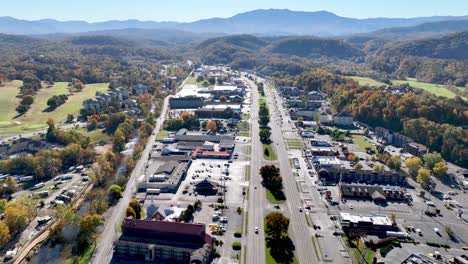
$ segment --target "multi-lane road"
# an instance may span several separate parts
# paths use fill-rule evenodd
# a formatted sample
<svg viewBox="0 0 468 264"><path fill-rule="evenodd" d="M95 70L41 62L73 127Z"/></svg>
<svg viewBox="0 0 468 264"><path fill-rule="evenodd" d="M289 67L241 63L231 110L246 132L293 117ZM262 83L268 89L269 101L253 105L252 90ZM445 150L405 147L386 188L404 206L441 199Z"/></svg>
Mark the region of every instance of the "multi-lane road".
<svg viewBox="0 0 468 264"><path fill-rule="evenodd" d="M247 263L266 263L265 252L265 241L263 221L264 221L264 213L266 202L266 196L265 191L261 186L261 179L259 172L263 158L262 147L259 136L258 112L259 108L259 94L256 85L251 81L246 79L246 80L251 88L251 130L251 158L250 167L251 171L250 175L248 205L247 246L246 259ZM255 231L255 228L258 228L258 235Z"/></svg>
<svg viewBox="0 0 468 264"><path fill-rule="evenodd" d="M271 120L270 125L272 133L271 136L273 147L278 155L279 166L283 180L284 191L287 198L285 212L290 219L290 228L289 232L295 246L295 254L300 264L301 263L317 263L317 259L314 253L312 242L312 236L303 211L298 209L303 206L303 203L300 196L292 170L290 162L287 153L288 153L283 136L283 127L289 122L285 122L281 117L286 118L287 114L280 104L276 103L274 91L265 85L265 92L270 111Z"/></svg>

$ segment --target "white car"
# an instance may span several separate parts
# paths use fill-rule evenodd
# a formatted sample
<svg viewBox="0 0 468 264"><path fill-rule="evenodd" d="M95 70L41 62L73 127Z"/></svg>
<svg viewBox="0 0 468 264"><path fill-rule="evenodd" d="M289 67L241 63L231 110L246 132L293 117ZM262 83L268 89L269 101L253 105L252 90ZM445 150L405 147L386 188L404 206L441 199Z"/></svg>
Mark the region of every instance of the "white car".
<svg viewBox="0 0 468 264"><path fill-rule="evenodd" d="M258 232L258 227L254 227L256 228L254 229L256 234L258 234L259 230Z"/></svg>

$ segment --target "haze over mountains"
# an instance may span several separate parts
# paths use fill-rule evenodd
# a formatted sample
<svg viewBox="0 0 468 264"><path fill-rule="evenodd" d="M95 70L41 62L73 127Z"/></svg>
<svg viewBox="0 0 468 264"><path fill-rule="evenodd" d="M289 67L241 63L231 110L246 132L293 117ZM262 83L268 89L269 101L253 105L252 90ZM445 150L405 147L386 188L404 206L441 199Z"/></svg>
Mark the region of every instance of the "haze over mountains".
<svg viewBox="0 0 468 264"><path fill-rule="evenodd" d="M228 18L210 18L187 23L173 22L162 22L131 20L121 21L110 21L91 23L83 21L59 21L50 19L31 21L22 20L9 17L0 17L0 33L28 35L37 35L61 33L74 34L95 31L110 31L130 29L165 29L172 29L200 33L235 34L280 35L301 35L334 36L369 32L386 28L414 26L422 23L449 20L467 20L468 16L457 17L449 16L441 16L410 18L378 18L360 19L341 17L327 11L309 12L273 9L266 10L256 10L239 14Z"/></svg>

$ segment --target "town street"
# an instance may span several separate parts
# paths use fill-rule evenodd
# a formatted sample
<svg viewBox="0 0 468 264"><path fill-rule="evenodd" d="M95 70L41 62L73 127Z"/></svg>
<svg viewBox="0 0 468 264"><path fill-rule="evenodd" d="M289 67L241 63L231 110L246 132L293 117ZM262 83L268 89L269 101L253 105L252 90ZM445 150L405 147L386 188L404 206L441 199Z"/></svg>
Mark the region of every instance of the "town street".
<svg viewBox="0 0 468 264"><path fill-rule="evenodd" d="M116 205L110 208L105 214L105 222L103 230L96 243L96 248L90 262L98 264L108 263L111 261L113 254L113 243L116 238L117 240L117 230L122 221L124 212L136 191L138 178L142 175L151 149L153 144L160 129L164 122L168 107L169 96L165 98L160 117L156 119L156 125L152 134L149 138L147 144L130 177L124 192L123 192L122 197Z"/></svg>
<svg viewBox="0 0 468 264"><path fill-rule="evenodd" d="M262 147L259 136L258 112L259 110L259 95L257 87L252 81L246 80L249 84L251 88L251 122L251 159L250 164L251 168L249 186L248 207L247 244L247 263L266 263L265 253L264 217L264 212L266 205L266 198L265 191L261 184L262 180L259 173L263 158ZM256 227L258 228L258 234L254 232Z"/></svg>

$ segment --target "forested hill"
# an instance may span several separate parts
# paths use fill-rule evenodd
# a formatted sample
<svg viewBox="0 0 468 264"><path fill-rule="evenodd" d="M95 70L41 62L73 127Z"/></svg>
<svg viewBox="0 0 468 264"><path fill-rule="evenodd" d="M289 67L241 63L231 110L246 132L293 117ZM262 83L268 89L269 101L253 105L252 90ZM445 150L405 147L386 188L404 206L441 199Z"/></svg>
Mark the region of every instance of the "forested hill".
<svg viewBox="0 0 468 264"><path fill-rule="evenodd" d="M353 47L347 43L341 40L310 37L296 37L284 39L271 44L270 52L304 57L319 57L323 56L347 59L358 56L362 56L365 54L360 50Z"/></svg>
<svg viewBox="0 0 468 264"><path fill-rule="evenodd" d="M80 36L76 37L69 38L69 42L74 45L92 45L103 46L107 45L116 46L135 46L135 44L128 40L123 39L109 36Z"/></svg>
<svg viewBox="0 0 468 264"><path fill-rule="evenodd" d="M197 48L202 49L210 45L230 45L235 46L240 48L244 48L254 50L264 47L270 43L265 39L260 38L252 35L248 35L244 34L245 35L234 35L212 38L211 38L199 44Z"/></svg>
<svg viewBox="0 0 468 264"><path fill-rule="evenodd" d="M389 28L383 29L368 33L351 36L352 37L360 37L380 38L390 40L394 40L417 39L435 37L452 33L460 32L468 30L468 18L463 20L452 20L433 22L425 23L414 26Z"/></svg>
<svg viewBox="0 0 468 264"><path fill-rule="evenodd" d="M225 56L224 52L220 54L218 51L223 48L235 53L242 52L252 54L253 58L267 54L272 55L276 54L280 55L297 56L309 58L325 57L338 58L350 58L365 55L362 51L341 40L328 38L308 37L280 37L274 38L262 37L258 37L250 35L231 35L233 36L220 37L206 40L196 47L197 50L205 52L204 56ZM226 60L228 58L214 58L218 61Z"/></svg>
<svg viewBox="0 0 468 264"><path fill-rule="evenodd" d="M386 56L413 56L443 59L464 60L468 59L468 31L463 31L463 32L451 34L443 37L425 39L401 42L382 49L380 53Z"/></svg>

